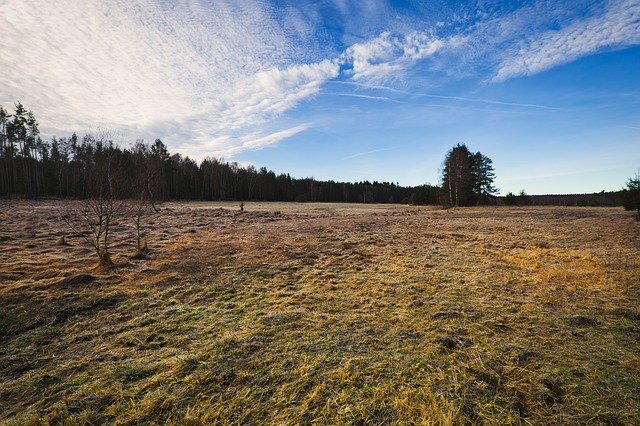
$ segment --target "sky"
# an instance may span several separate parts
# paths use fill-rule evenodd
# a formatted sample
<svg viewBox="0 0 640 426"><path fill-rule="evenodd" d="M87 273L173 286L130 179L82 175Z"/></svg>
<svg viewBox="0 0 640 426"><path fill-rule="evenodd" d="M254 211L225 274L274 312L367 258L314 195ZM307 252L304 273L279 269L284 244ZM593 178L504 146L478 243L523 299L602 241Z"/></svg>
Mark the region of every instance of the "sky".
<svg viewBox="0 0 640 426"><path fill-rule="evenodd" d="M170 150L199 161L209 156L304 177L342 181L390 181L404 185L437 184L444 155L459 142L492 158L501 194L523 190L530 194L595 192L619 189L640 167L640 0L595 1L379 0L22 0L0 2L0 104L9 109L19 100L38 117L43 137L108 131L116 142L126 146L138 139L162 139Z"/></svg>

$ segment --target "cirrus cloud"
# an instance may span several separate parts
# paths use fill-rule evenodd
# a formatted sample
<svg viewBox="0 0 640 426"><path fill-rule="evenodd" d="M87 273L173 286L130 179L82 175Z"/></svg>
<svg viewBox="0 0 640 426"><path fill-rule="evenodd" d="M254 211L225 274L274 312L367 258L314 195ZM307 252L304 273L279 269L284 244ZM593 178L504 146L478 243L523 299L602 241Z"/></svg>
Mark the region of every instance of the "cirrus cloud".
<svg viewBox="0 0 640 426"><path fill-rule="evenodd" d="M636 0L621 1L611 4L604 14L576 21L558 30L551 30L538 34L534 34L518 44L517 50L503 59L499 65L493 81L502 81L515 76L535 74L558 65L570 62L578 58L605 48L630 46L640 43L640 2Z"/></svg>
<svg viewBox="0 0 640 426"><path fill-rule="evenodd" d="M601 7L584 6L590 12L584 17L565 11L570 8L558 1L548 3L563 7L547 8L547 3L495 11L467 10L422 21L411 18L411 13L394 13L389 2L333 0L334 15L323 16L324 5L244 0L169 2L150 0L82 0L21 0L0 3L0 26L3 30L3 41L0 45L0 105L20 100L39 117L45 137L93 130L98 126L118 132L129 138L164 139L171 148L201 160L208 155L226 156L273 145L313 127L312 120L292 121L286 114L322 93L325 82L335 80L352 84L356 91L386 89L414 68L422 70L424 82L437 73L456 78L482 72L481 78L497 83L516 76L531 75L604 49L640 44L640 0L629 0L606 3ZM403 101L416 91L391 91L389 97L372 93L324 92L336 99L348 96L363 102ZM343 23L342 33L328 35L326 22L339 18ZM490 100L467 100L514 106L516 104ZM442 99L467 99L454 95Z"/></svg>

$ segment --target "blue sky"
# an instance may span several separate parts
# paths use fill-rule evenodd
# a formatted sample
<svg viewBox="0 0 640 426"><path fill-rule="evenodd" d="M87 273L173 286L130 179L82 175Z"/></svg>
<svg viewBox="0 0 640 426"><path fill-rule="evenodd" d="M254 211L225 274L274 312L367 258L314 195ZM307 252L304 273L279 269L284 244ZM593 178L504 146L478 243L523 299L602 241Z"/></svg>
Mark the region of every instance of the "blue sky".
<svg viewBox="0 0 640 426"><path fill-rule="evenodd" d="M201 161L208 155L316 179L393 181L407 186L438 182L438 170L447 150L459 141L493 158L500 192L573 193L619 189L640 165L640 0L598 1L528 1L522 2L337 0L311 1L170 1L27 0L0 4L0 26L4 40L0 47L0 103L7 106L19 99L36 113L45 137L106 130L121 144L162 138L171 150Z"/></svg>

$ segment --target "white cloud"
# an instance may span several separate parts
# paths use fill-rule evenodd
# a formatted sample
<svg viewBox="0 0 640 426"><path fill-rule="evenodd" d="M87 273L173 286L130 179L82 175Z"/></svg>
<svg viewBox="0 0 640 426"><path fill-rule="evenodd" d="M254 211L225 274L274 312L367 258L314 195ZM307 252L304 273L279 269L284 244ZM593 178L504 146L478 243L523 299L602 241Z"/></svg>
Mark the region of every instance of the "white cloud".
<svg viewBox="0 0 640 426"><path fill-rule="evenodd" d="M54 0L0 1L0 27L3 37L0 46L0 104L7 106L18 99L35 112L45 136L91 131L98 127L122 134L125 140L162 138L172 150L200 159L210 155L234 156L243 151L269 146L308 129L312 124L287 121L286 113L320 93L325 83L341 76L340 82L365 90L383 89L404 96L415 95L414 90L402 91L381 85L403 77L414 64L444 72L482 66L485 73L495 73L495 81L538 72L609 46L623 46L640 43L640 0L620 1L593 18L559 20L563 25L558 31L539 31L560 14L539 7L523 8L467 28L451 27L456 18L433 20L434 30L409 19L400 25L398 15L391 16L391 3L383 1L356 2L333 0L347 31L334 37L362 40L343 49L319 27L324 19L313 5L279 8L263 1L237 0L162 2L151 0ZM368 93L332 93L376 100L394 100ZM442 96L452 99L520 106L528 105ZM433 31L449 31L446 38ZM366 19L351 18L361 12Z"/></svg>
<svg viewBox="0 0 640 426"><path fill-rule="evenodd" d="M42 125L43 134L62 136L73 131L85 132L100 127L133 138L163 138L170 148L200 159L209 154L233 155L248 149L257 149L300 132L309 126L289 126L284 130L274 129L273 122L304 100L318 94L323 84L339 75L341 65L351 66L353 79L370 81L395 75L412 63L439 50L442 42L425 33L412 33L403 37L385 33L369 41L349 48L341 57L308 63L295 63L311 56L308 52L316 42L300 43L312 31L302 12L289 9L284 18L295 23L293 36L278 22L277 15L264 4L248 1L222 1L209 4L199 0L183 3L159 3L149 0L134 2L118 0L107 3L96 0L47 2L26 0L0 4L0 27L6 29L7 36L0 45L0 74L6 79L0 93L0 102L6 105L18 100L34 110Z"/></svg>
<svg viewBox="0 0 640 426"><path fill-rule="evenodd" d="M392 102L399 103L404 103L404 102L384 96L378 96L366 95L354 93L332 92L325 92L324 95L334 96L338 96L351 97L372 100L379 100Z"/></svg>
<svg viewBox="0 0 640 426"><path fill-rule="evenodd" d="M428 32L412 32L402 37L392 35L388 32L384 32L377 37L367 41L350 46L344 53L341 58L343 62L351 65L351 69L346 72L356 80L363 80L373 83L378 83L394 77L399 77L401 72L415 62L434 54L445 46L446 41L438 38Z"/></svg>
<svg viewBox="0 0 640 426"><path fill-rule="evenodd" d="M498 101L489 99L473 98L464 97L456 96L450 96L438 95L423 93L418 93L415 95L422 97L434 98L439 99L445 99L468 102L473 102L490 104L499 105L520 107L527 108L535 108L551 110L558 110L559 108L551 106L545 105L525 103L519 103Z"/></svg>
<svg viewBox="0 0 640 426"><path fill-rule="evenodd" d="M209 137L187 143L183 146L193 157L201 159L212 156L219 158L230 158L244 151L261 149L275 145L282 140L304 131L310 127L309 124L302 124L297 126L272 132L261 132L238 134L233 136L229 135L225 135L213 138Z"/></svg>
<svg viewBox="0 0 640 426"><path fill-rule="evenodd" d="M292 136L303 131L308 129L309 127L306 123L295 127L279 131L265 136L261 136L254 138L247 136L243 142L242 148L247 149L258 149L273 145L281 140Z"/></svg>
<svg viewBox="0 0 640 426"><path fill-rule="evenodd" d="M388 151L397 149L397 147L386 147L388 148L383 148L371 150L350 155L343 158L341 159L343 160L347 160L372 154L375 153Z"/></svg>
<svg viewBox="0 0 640 426"><path fill-rule="evenodd" d="M501 81L515 76L535 74L558 65L570 62L580 57L607 47L628 46L640 43L640 2L636 0L615 2L604 14L577 21L559 30L552 30L532 35L518 45L517 50L512 52L499 65L494 81Z"/></svg>
<svg viewBox="0 0 640 426"><path fill-rule="evenodd" d="M241 80L225 95L219 112L220 117L226 128L237 129L250 125L260 124L268 119L279 115L295 106L300 101L318 93L321 86L326 80L338 76L340 66L334 61L325 60L321 62L312 64L294 65L284 69L272 69L260 72Z"/></svg>
<svg viewBox="0 0 640 426"><path fill-rule="evenodd" d="M212 5L199 1L161 4L153 1L128 2L124 0L104 2L98 0L45 2L34 0L0 3L0 24L4 39L0 46L0 73L3 77L0 102L6 106L18 100L33 109L42 124L43 133L62 135L75 131L92 131L97 125L137 137L164 138L170 147L192 155L189 147L209 145L212 151L223 150L257 129L238 132L242 124L257 125L295 105L301 99L317 92L319 79L335 74L334 66L327 62L290 67L291 59L302 56L305 46L293 44L265 6L248 1L216 2Z"/></svg>

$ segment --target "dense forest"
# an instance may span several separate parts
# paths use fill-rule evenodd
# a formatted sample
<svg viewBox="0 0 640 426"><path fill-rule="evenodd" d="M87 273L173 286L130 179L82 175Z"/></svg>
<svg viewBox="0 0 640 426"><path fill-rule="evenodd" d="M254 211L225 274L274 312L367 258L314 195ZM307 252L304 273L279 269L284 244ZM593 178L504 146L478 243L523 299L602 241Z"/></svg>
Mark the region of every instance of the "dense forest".
<svg viewBox="0 0 640 426"><path fill-rule="evenodd" d="M0 197L17 198L55 197L84 199L106 194L121 198L139 197L142 192L156 200L215 200L377 203L441 204L447 206L466 206L483 204L530 205L622 205L628 194L638 192L630 190L597 194L530 196L523 191L517 196L511 193L504 197L496 196L497 190L493 185L495 175L491 159L479 152L472 152L463 144L457 144L446 154L442 167L440 186L426 185L407 187L391 182L350 182L322 181L311 178L295 178L283 173L279 174L265 168L243 167L236 163L208 157L199 164L177 153L171 154L159 138L149 145L140 139L127 148L114 144L107 134L78 137L75 133L69 137L41 139L36 117L20 103L16 103L15 112L11 113L0 105Z"/></svg>
<svg viewBox="0 0 640 426"><path fill-rule="evenodd" d="M529 205L538 206L597 206L604 207L619 206L623 204L625 191L603 191L598 193L578 194L560 194L538 195L529 195L523 190L517 195L510 192L503 197L498 197L497 204L504 205L518 205L525 206Z"/></svg>
<svg viewBox="0 0 640 426"><path fill-rule="evenodd" d="M149 145L140 140L128 148L117 146L107 135L97 136L91 135L56 138L46 141L40 137L37 122L32 112L18 102L12 115L0 106L0 196L17 198L56 197L88 198L99 195L103 191L108 191L119 197L136 197L143 188L155 199L198 200L246 200L267 201L393 203L436 204L439 200L439 188L432 186L405 187L389 182L362 182L354 183L316 180L312 178L293 178L288 174L277 174L265 168L243 167L234 162L227 162L210 157L198 164L188 157L170 153L160 139Z"/></svg>

